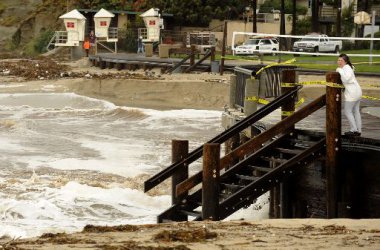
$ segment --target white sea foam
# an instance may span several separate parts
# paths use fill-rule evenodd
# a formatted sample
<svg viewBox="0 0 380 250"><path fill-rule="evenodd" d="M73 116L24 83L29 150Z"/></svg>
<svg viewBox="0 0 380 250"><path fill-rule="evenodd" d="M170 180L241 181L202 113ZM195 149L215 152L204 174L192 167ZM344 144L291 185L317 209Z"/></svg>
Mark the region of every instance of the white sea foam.
<svg viewBox="0 0 380 250"><path fill-rule="evenodd" d="M19 237L30 237L39 235L48 232L72 232L81 230L85 224L102 225L135 224L148 223L154 223L156 215L170 204L170 196L161 196L151 197L139 191L126 188L116 188L106 189L84 185L74 182L69 182L60 189L45 188L36 192L29 192L24 195L22 199L2 199L0 206L1 221L0 222L0 236Z"/></svg>
<svg viewBox="0 0 380 250"><path fill-rule="evenodd" d="M85 224L106 225L155 223L157 215L170 206L170 199L169 195L149 196L141 191L142 182L145 177L156 173L171 164L171 139L189 139L190 151L222 131L220 120L221 111L193 110L189 109L160 111L116 106L106 101L89 98L70 93L58 94L51 93L35 94L25 93L23 94L0 94L0 121L5 121L6 126L0 126L0 172L0 237L6 235L13 237L28 237L37 236L47 232L69 232L80 231ZM191 174L201 165L199 161L191 166Z"/></svg>

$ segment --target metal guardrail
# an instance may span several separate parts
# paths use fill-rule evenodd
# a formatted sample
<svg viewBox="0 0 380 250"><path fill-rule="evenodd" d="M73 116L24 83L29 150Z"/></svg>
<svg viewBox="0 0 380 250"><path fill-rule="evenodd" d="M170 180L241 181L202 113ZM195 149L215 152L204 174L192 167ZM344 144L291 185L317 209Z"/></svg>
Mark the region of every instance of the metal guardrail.
<svg viewBox="0 0 380 250"><path fill-rule="evenodd" d="M265 69L260 75L256 77L259 82L259 97L264 98L278 97L281 93L281 74L283 70L288 69L295 69L297 66L285 65L278 65ZM260 69L266 65L256 65L249 68L235 67L234 69L234 73L236 76L236 83L235 98L236 102L234 105L244 109L245 90L246 80L254 76L256 72Z"/></svg>

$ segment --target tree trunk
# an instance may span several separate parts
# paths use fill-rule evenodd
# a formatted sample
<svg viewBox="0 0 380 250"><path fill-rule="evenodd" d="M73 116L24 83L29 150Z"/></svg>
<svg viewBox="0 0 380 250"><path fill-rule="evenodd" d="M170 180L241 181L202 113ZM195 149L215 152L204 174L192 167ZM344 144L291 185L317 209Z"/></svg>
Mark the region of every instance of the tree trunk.
<svg viewBox="0 0 380 250"><path fill-rule="evenodd" d="M252 0L252 7L253 11L252 15L253 27L252 31L253 33L257 33L257 17L256 13L257 7L257 0Z"/></svg>
<svg viewBox="0 0 380 250"><path fill-rule="evenodd" d="M315 32L319 32L319 0L312 0L312 31Z"/></svg>
<svg viewBox="0 0 380 250"><path fill-rule="evenodd" d="M293 0L292 13L292 35L296 35L296 29L297 13L296 8L297 4L295 3L298 1L294 0Z"/></svg>
<svg viewBox="0 0 380 250"><path fill-rule="evenodd" d="M342 32L341 31L341 23L342 19L341 21L342 9L342 4L341 0L338 0L337 3L337 11L336 28L336 36L339 37L340 37Z"/></svg>
<svg viewBox="0 0 380 250"><path fill-rule="evenodd" d="M281 8L280 25L280 35L285 35L286 32L285 27L285 0L281 0ZM285 38L281 38L280 41L280 50L286 50L287 48L286 44L286 40Z"/></svg>

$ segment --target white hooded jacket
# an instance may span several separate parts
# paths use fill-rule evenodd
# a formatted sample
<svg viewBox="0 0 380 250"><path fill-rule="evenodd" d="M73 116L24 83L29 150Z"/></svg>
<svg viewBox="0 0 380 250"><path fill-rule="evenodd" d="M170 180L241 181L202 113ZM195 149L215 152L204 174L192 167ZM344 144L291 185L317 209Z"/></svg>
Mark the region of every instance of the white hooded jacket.
<svg viewBox="0 0 380 250"><path fill-rule="evenodd" d="M337 67L336 71L340 74L342 82L345 88L344 93L345 101L356 101L360 100L362 95L362 91L360 85L359 85L352 68L347 64L341 68Z"/></svg>

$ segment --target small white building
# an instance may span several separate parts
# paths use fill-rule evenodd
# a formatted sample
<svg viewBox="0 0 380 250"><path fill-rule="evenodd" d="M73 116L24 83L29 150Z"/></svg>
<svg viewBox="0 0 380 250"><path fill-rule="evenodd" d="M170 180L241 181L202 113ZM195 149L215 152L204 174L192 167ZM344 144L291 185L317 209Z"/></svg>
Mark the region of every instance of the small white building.
<svg viewBox="0 0 380 250"><path fill-rule="evenodd" d="M84 41L85 35L85 26L86 18L77 10L75 9L59 17L61 19L63 19L66 31L55 31L55 46L78 46Z"/></svg>
<svg viewBox="0 0 380 250"><path fill-rule="evenodd" d="M140 15L143 19L146 27L146 34L141 34L143 37L143 42L146 42L151 43L156 42L160 40L160 30L164 28L163 25L163 20L160 15L159 13L159 9L155 8L152 8Z"/></svg>
<svg viewBox="0 0 380 250"><path fill-rule="evenodd" d="M102 8L102 9L97 12L94 16L95 30L95 35L98 41L115 42L119 41L118 40L118 36L117 27L110 27L111 20L115 15L112 13Z"/></svg>

